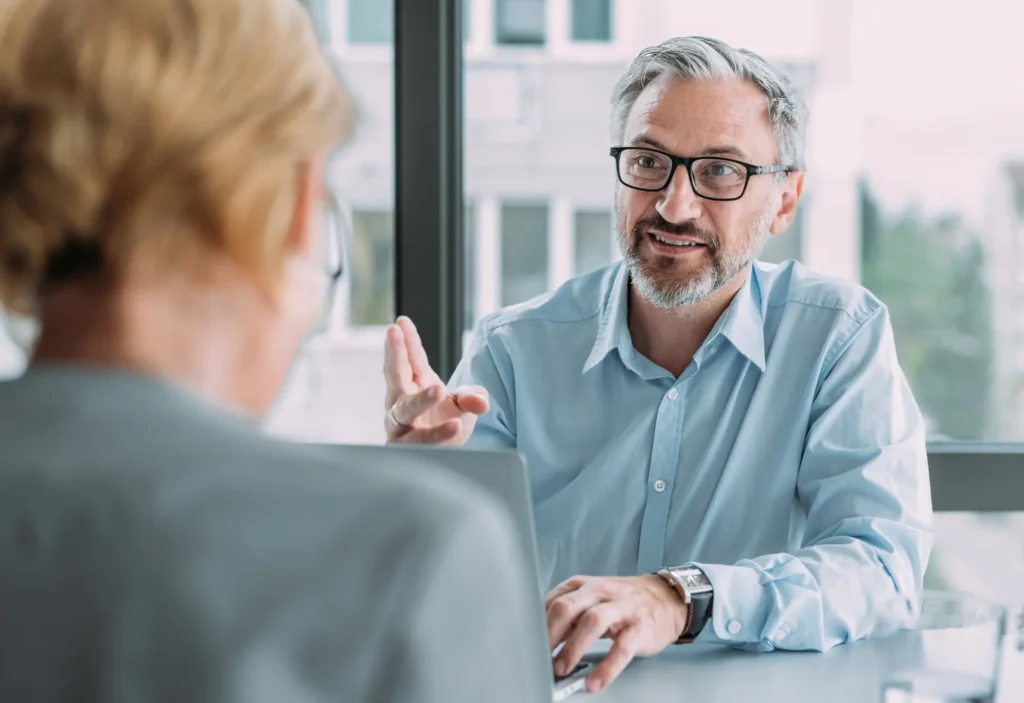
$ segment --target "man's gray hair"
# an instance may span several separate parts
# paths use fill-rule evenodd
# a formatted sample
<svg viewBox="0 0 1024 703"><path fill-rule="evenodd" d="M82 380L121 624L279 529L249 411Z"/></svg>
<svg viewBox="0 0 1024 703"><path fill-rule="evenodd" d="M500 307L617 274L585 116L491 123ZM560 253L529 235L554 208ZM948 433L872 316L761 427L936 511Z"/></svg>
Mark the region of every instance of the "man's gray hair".
<svg viewBox="0 0 1024 703"><path fill-rule="evenodd" d="M805 168L804 156L807 108L789 79L760 56L748 50L736 49L717 39L693 36L669 39L658 45L643 49L618 83L613 94L612 137L615 144L622 144L628 116L637 98L647 85L662 75L671 75L686 79L713 81L736 79L751 81L767 96L770 123L777 140L779 163L801 170Z"/></svg>

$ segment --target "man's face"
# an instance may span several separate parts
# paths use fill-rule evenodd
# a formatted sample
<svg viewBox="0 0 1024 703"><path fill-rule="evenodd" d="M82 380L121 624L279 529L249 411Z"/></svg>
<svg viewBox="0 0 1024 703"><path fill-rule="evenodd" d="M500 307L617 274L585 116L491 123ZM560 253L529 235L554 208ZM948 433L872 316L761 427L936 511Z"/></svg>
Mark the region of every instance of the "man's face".
<svg viewBox="0 0 1024 703"><path fill-rule="evenodd" d="M776 182L775 174L753 175L742 198L732 201L713 201L695 195L686 168L678 166L670 183L660 192L644 192L618 184L616 207L619 242L635 288L646 300L666 310L700 301L739 275L755 257L766 235L782 233L792 220L802 184L802 174L790 174L782 185ZM663 76L649 84L637 99L627 119L622 146L650 147L679 157L720 156L756 165L778 164L777 142L769 122L767 98L754 84L746 82L707 83Z"/></svg>

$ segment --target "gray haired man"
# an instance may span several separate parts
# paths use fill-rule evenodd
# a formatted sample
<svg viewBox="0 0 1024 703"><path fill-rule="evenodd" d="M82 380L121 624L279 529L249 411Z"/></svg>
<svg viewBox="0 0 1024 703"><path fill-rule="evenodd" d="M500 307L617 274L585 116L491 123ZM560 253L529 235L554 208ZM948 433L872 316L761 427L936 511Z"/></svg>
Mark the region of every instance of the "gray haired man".
<svg viewBox="0 0 1024 703"><path fill-rule="evenodd" d="M571 281L553 293L485 318L448 389L429 367L413 323L403 318L388 331L386 424L391 441L514 448L528 457L540 546L550 586L547 612L556 672L571 667L598 638L611 637L615 644L587 683L591 691L606 687L635 655L655 654L674 642L707 641L763 652L777 648L821 651L843 642L893 632L909 623L931 548L931 506L922 419L898 363L887 309L869 292L851 283L818 275L793 262L771 267L754 261L764 239L783 233L794 219L804 184L805 108L787 79L760 57L709 38L686 36L642 51L614 91L610 177L617 178L616 215L623 261Z"/></svg>

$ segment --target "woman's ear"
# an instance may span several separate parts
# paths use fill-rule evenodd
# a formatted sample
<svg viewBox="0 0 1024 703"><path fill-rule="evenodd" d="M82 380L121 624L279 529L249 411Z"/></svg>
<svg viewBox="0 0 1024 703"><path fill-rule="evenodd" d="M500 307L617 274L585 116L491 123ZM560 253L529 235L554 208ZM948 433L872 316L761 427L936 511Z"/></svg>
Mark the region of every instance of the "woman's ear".
<svg viewBox="0 0 1024 703"><path fill-rule="evenodd" d="M322 218L317 215L321 212L322 192L324 187L323 178L323 163L319 158L302 163L299 167L291 225L286 242L286 249L289 254L307 258L315 248L317 239L321 234L319 230L323 227Z"/></svg>

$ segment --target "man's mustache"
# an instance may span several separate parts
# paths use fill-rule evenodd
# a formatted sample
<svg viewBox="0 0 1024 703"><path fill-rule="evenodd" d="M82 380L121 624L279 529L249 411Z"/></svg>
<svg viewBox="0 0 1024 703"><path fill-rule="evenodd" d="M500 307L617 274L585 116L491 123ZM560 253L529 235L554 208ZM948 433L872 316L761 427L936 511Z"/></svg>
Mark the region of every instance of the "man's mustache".
<svg viewBox="0 0 1024 703"><path fill-rule="evenodd" d="M679 223L670 223L662 217L657 215L638 220L633 227L634 242L639 242L644 234L649 230L657 230L673 235L690 237L699 241L707 247L712 254L719 249L719 241L717 236L714 232L698 227L692 220Z"/></svg>

